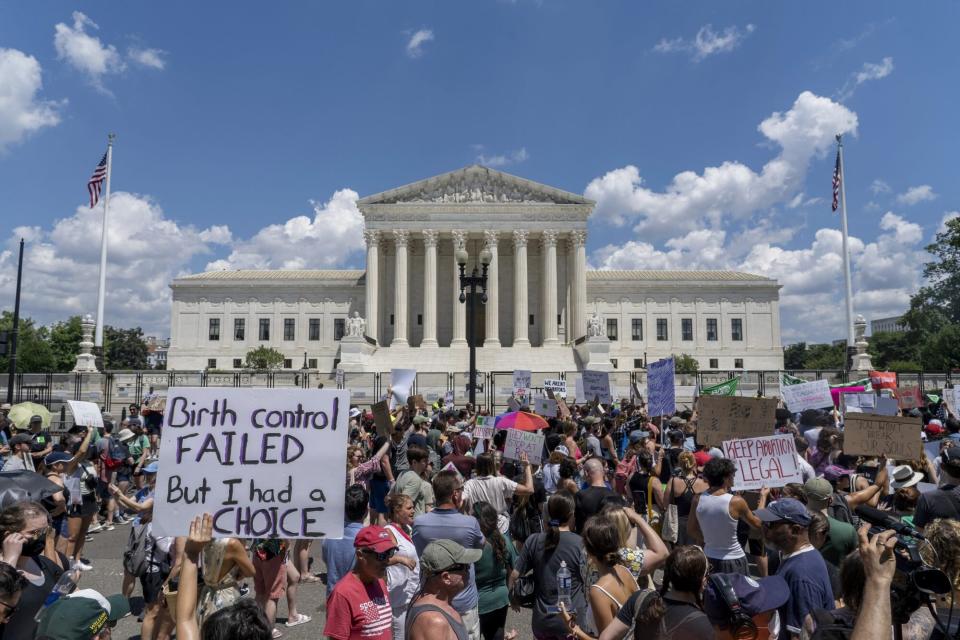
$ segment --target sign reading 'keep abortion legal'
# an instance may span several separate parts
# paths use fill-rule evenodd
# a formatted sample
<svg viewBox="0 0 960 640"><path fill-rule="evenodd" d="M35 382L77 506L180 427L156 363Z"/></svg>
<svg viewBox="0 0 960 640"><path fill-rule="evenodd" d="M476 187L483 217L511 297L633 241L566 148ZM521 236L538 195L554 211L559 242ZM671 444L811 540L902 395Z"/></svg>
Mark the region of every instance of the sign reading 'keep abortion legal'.
<svg viewBox="0 0 960 640"><path fill-rule="evenodd" d="M344 469L348 429L349 390L183 388L169 388L160 455L153 520L156 536L187 535L191 519L206 512L213 515L214 537L262 538L273 537L296 539L321 537L342 538L345 487L340 474L322 473L323 469Z"/></svg>

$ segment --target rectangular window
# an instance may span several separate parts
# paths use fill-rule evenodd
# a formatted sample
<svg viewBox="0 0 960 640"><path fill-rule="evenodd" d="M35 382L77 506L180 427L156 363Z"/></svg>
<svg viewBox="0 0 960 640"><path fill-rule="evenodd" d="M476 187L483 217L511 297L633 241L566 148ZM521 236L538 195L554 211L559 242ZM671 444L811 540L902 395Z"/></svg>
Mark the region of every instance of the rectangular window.
<svg viewBox="0 0 960 640"><path fill-rule="evenodd" d="M558 326L562 324L561 319L561 314L557 314L557 324Z"/></svg>
<svg viewBox="0 0 960 640"><path fill-rule="evenodd" d="M334 321L334 341L340 341L344 337L345 333L345 319L341 318L335 318Z"/></svg>
<svg viewBox="0 0 960 640"><path fill-rule="evenodd" d="M735 358L737 359L734 359L734 368L737 369L743 369L743 359L739 358Z"/></svg>
<svg viewBox="0 0 960 640"><path fill-rule="evenodd" d="M718 341L718 322L716 318L706 318L706 339L709 341Z"/></svg>
<svg viewBox="0 0 960 640"><path fill-rule="evenodd" d="M710 359L709 360L709 367L714 370L719 369L718 360L719 359L712 358Z"/></svg>
<svg viewBox="0 0 960 640"><path fill-rule="evenodd" d="M394 326L395 320L394 314L390 314L390 325L393 326Z"/></svg>
<svg viewBox="0 0 960 640"><path fill-rule="evenodd" d="M423 322L423 316L422 314L418 314L417 317L417 322L418 326L422 326Z"/></svg>
<svg viewBox="0 0 960 640"><path fill-rule="evenodd" d="M290 359L284 359L283 362L283 368L286 369L292 369L292 360Z"/></svg>
<svg viewBox="0 0 960 640"><path fill-rule="evenodd" d="M742 325L743 321L739 318L732 318L731 321L731 337L733 341L743 341L743 329Z"/></svg>
<svg viewBox="0 0 960 640"><path fill-rule="evenodd" d="M312 358L308 359L308 367L311 369L317 369L317 362L318 362L316 358Z"/></svg>
<svg viewBox="0 0 960 640"><path fill-rule="evenodd" d="M657 341L668 341L668 323L667 319L663 318L658 318L656 322L657 328Z"/></svg>
<svg viewBox="0 0 960 640"><path fill-rule="evenodd" d="M308 337L310 341L320 341L320 330L321 328L320 319L316 318L310 318L309 321L309 332Z"/></svg>
<svg viewBox="0 0 960 640"><path fill-rule="evenodd" d="M209 318L209 331L208 336L210 341L219 341L220 337L220 319L216 318Z"/></svg>
<svg viewBox="0 0 960 640"><path fill-rule="evenodd" d="M293 318L284 318L284 341L291 341L295 339L295 322L297 321Z"/></svg>
<svg viewBox="0 0 960 640"><path fill-rule="evenodd" d="M631 321L631 325L632 341L643 341L643 320L639 318L633 318Z"/></svg>
<svg viewBox="0 0 960 640"><path fill-rule="evenodd" d="M529 314L529 318L528 323L531 327L532 326L535 324L535 317L533 314Z"/></svg>
<svg viewBox="0 0 960 640"><path fill-rule="evenodd" d="M260 318L259 321L259 341L270 341L270 319L266 318Z"/></svg>
<svg viewBox="0 0 960 640"><path fill-rule="evenodd" d="M243 368L243 362L240 358L237 358L233 359L233 368L235 369L239 369Z"/></svg>
<svg viewBox="0 0 960 640"><path fill-rule="evenodd" d="M684 341L693 341L693 321L690 317L681 319L682 339Z"/></svg>
<svg viewBox="0 0 960 640"><path fill-rule="evenodd" d="M216 358L212 358L207 360L207 369L216 369L217 363Z"/></svg>
<svg viewBox="0 0 960 640"><path fill-rule="evenodd" d="M609 340L614 341L618 341L618 322L616 318L608 318L606 321L607 336Z"/></svg>
<svg viewBox="0 0 960 640"><path fill-rule="evenodd" d="M643 360L640 358L635 358L633 361L633 368L636 369L642 369L643 367Z"/></svg>
<svg viewBox="0 0 960 640"><path fill-rule="evenodd" d="M245 341L245 319L241 318L234 318L234 341Z"/></svg>
<svg viewBox="0 0 960 640"><path fill-rule="evenodd" d="M611 362L614 369L617 369L618 367L618 359L611 359Z"/></svg>

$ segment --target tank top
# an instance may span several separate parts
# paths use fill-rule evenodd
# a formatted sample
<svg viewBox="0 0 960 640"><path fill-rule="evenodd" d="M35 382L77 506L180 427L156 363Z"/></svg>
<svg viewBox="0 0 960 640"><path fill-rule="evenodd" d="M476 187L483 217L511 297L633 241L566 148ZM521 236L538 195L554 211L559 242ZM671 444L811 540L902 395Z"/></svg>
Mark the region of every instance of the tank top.
<svg viewBox="0 0 960 640"><path fill-rule="evenodd" d="M441 613L447 621L456 636L457 640L469 640L469 634L464 624L455 620L445 611L436 605L428 604L414 604L408 610L405 623L404 636L409 637L411 628L417 616L424 612L433 611Z"/></svg>
<svg viewBox="0 0 960 640"><path fill-rule="evenodd" d="M743 558L745 554L737 538L737 520L730 516L729 506L733 496L728 493L718 496L714 496L706 492L701 495L696 511L697 518L704 538L704 551L707 558L722 560Z"/></svg>
<svg viewBox="0 0 960 640"><path fill-rule="evenodd" d="M694 495L693 485L697 479L683 478L685 485L684 491L680 495L675 495L673 499L674 503L677 507L677 513L678 517L688 517L690 512Z"/></svg>

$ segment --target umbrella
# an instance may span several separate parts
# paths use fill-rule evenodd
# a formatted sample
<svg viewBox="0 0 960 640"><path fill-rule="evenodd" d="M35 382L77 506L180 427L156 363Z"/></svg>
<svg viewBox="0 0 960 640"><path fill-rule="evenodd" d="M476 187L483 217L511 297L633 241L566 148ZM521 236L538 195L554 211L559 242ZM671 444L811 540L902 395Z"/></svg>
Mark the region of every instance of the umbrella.
<svg viewBox="0 0 960 640"><path fill-rule="evenodd" d="M548 424L541 416L527 412L518 411L505 413L496 421L496 429L515 429L523 431L536 431L540 429L548 428Z"/></svg>
<svg viewBox="0 0 960 640"><path fill-rule="evenodd" d="M39 501L62 491L62 487L39 474L28 470L17 470L15 471L0 472L0 509L4 509L15 503L25 501Z"/></svg>
<svg viewBox="0 0 960 640"><path fill-rule="evenodd" d="M42 405L30 402L22 402L12 406L8 415L8 419L19 429L23 430L28 428L30 420L33 415L39 415L42 419L42 428L48 428L51 422L51 415L48 409Z"/></svg>

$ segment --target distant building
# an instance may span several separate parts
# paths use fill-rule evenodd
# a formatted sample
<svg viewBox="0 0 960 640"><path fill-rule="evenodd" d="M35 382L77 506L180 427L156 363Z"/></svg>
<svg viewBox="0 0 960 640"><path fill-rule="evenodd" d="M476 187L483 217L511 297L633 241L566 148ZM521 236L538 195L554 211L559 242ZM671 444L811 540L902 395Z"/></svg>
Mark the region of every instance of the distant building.
<svg viewBox="0 0 960 640"><path fill-rule="evenodd" d="M871 321L871 334L876 334L882 332L891 332L898 333L906 331L906 327L903 321L903 316L898 316L885 318L875 319Z"/></svg>
<svg viewBox="0 0 960 640"><path fill-rule="evenodd" d="M164 369L166 368L168 352L170 345L170 339L159 339L155 336L147 336L143 338L147 346L148 352L147 360L149 368L158 369L156 368Z"/></svg>

